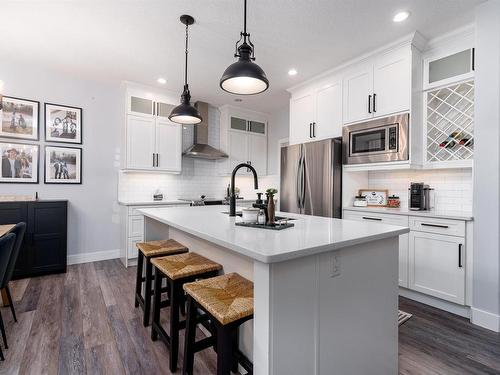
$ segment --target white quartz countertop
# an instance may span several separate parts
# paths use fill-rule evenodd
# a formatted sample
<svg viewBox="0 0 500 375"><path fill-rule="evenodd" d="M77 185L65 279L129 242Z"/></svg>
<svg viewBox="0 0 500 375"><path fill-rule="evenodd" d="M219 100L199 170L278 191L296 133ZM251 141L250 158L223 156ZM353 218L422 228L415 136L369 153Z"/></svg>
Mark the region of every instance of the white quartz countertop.
<svg viewBox="0 0 500 375"><path fill-rule="evenodd" d="M458 211L438 211L434 210L426 211L416 211L405 209L398 208L378 207L344 207L343 210L351 211L366 212L386 214L390 214L412 216L419 216L432 218L436 218L457 220L472 221L473 219L472 213L468 212Z"/></svg>
<svg viewBox="0 0 500 375"><path fill-rule="evenodd" d="M169 200L163 200L159 201L147 200L118 200L119 205L130 206L139 206L160 205L188 205L191 203L190 202L178 200L179 199L173 199Z"/></svg>
<svg viewBox="0 0 500 375"><path fill-rule="evenodd" d="M279 213L279 215L293 218L294 227L279 231L236 226L234 220L242 220L238 217L230 217L221 211L229 211L227 206L149 208L138 210L143 214L148 217L190 234L228 249L265 263L279 262L343 248L372 241L394 237L409 232L409 228L398 226L376 223L371 223L286 213Z"/></svg>

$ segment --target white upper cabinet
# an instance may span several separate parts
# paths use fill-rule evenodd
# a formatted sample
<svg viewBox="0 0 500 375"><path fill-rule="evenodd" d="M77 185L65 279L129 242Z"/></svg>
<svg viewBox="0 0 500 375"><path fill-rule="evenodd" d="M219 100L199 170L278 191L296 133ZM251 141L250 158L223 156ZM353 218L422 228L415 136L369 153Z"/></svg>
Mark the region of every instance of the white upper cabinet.
<svg viewBox="0 0 500 375"><path fill-rule="evenodd" d="M316 93L316 117L314 127L314 139L317 140L342 136L342 80L337 80L320 88Z"/></svg>
<svg viewBox="0 0 500 375"><path fill-rule="evenodd" d="M350 73L344 79L344 123L350 123L378 117L383 117L396 113L410 110L412 81L411 72L411 49L408 45L377 56Z"/></svg>
<svg viewBox="0 0 500 375"><path fill-rule="evenodd" d="M383 116L391 114L410 110L411 84L411 52L409 48L403 48L393 52L380 56L375 63L373 77L374 80L373 99L374 104L372 109L374 117Z"/></svg>
<svg viewBox="0 0 500 375"><path fill-rule="evenodd" d="M290 102L290 126L289 143L294 144L307 142L312 140L312 124L314 120L314 114L315 110L314 103L314 93L309 93L296 98L292 98Z"/></svg>
<svg viewBox="0 0 500 375"><path fill-rule="evenodd" d="M133 169L146 169L154 167L155 139L155 118L133 115L127 115L127 167Z"/></svg>
<svg viewBox="0 0 500 375"><path fill-rule="evenodd" d="M244 109L225 105L221 109L220 134L220 146L221 150L227 153L229 158L221 163L221 173L224 175L231 174L234 168L241 163L247 163L253 166L259 176L267 175L267 160L268 156L267 141L267 125L268 127L267 115L260 113ZM238 171L238 174L248 174L247 169L243 168Z"/></svg>
<svg viewBox="0 0 500 375"><path fill-rule="evenodd" d="M351 74L347 75L344 79L344 123L347 123L359 121L373 117L372 102L373 104L373 65L368 66L362 66Z"/></svg>
<svg viewBox="0 0 500 375"><path fill-rule="evenodd" d="M168 120L158 119L156 122L156 169L167 171L181 171L182 153L182 126Z"/></svg>
<svg viewBox="0 0 500 375"><path fill-rule="evenodd" d="M182 126L171 122L168 117L174 105L166 103L168 100L160 95L155 96L146 89L133 87L126 85L125 90L126 103L125 130L123 141L126 152L125 162L123 166L124 170L143 170L176 173L181 173L182 143Z"/></svg>
<svg viewBox="0 0 500 375"><path fill-rule="evenodd" d="M342 132L342 79L332 78L309 88L296 95L293 95L290 101L290 125L289 144L295 144L308 142L341 136Z"/></svg>

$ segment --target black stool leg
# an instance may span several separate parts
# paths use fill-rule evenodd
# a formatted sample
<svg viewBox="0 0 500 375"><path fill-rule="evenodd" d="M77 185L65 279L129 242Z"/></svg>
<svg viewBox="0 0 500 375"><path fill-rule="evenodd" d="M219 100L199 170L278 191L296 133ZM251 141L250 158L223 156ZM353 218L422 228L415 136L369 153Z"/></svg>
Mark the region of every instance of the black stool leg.
<svg viewBox="0 0 500 375"><path fill-rule="evenodd" d="M17 316L16 318L15 310L13 302L10 291L8 284L5 288L9 304L12 314L14 321L17 322Z"/></svg>
<svg viewBox="0 0 500 375"><path fill-rule="evenodd" d="M143 255L141 251L138 251L138 255L137 272L136 280L135 301L135 307L139 307L139 296L141 295L142 283L143 262Z"/></svg>
<svg viewBox="0 0 500 375"><path fill-rule="evenodd" d="M0 346L0 360L3 361L5 360L2 349L1 348Z"/></svg>
<svg viewBox="0 0 500 375"><path fill-rule="evenodd" d="M143 324L146 328L149 324L150 315L151 311L151 290L152 284L151 286L152 276L152 264L150 258L146 257L145 262L146 260L146 269L145 282L144 305L144 313Z"/></svg>
<svg viewBox="0 0 500 375"><path fill-rule="evenodd" d="M239 338L239 328L237 327L236 326L232 332L232 365L231 370L234 374L238 372L238 358Z"/></svg>
<svg viewBox="0 0 500 375"><path fill-rule="evenodd" d="M233 349L232 345L233 341L232 334L233 334L232 329L226 326L218 326L217 329L217 375L230 375L233 359Z"/></svg>
<svg viewBox="0 0 500 375"><path fill-rule="evenodd" d="M197 318L196 305L191 297L187 296L187 316L185 337L184 358L182 375L193 375L194 359L194 350L195 338L197 322L196 323Z"/></svg>
<svg viewBox="0 0 500 375"><path fill-rule="evenodd" d="M151 339L155 342L158 338L158 334L155 327L160 325L160 320L161 298L161 287L163 276L161 272L157 269L155 269L154 287L153 310L153 322L151 332Z"/></svg>
<svg viewBox="0 0 500 375"><path fill-rule="evenodd" d="M178 284L175 280L171 280L170 285L171 290L170 323L170 347L169 358L170 370L172 373L176 371L177 367L178 356L179 342L179 304L181 299L182 301L181 291Z"/></svg>
<svg viewBox="0 0 500 375"><path fill-rule="evenodd" d="M1 313L0 314L0 328L3 339L5 349L8 349L8 347L6 335L3 319Z"/></svg>

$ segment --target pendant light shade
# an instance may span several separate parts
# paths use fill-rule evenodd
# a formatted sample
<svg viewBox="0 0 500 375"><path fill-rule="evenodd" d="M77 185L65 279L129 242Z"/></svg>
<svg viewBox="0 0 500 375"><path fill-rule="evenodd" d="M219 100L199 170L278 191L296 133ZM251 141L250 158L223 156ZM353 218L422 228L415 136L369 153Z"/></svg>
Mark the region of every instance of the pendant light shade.
<svg viewBox="0 0 500 375"><path fill-rule="evenodd" d="M220 81L220 87L227 92L240 95L251 95L260 93L268 89L269 83L265 73L261 67L255 63L254 46L250 39L250 35L247 31L246 26L246 0L244 0L244 31L240 33L240 39L236 44L236 48L235 57L238 57L238 61L230 65L224 72ZM242 39L244 41L238 46Z"/></svg>
<svg viewBox="0 0 500 375"><path fill-rule="evenodd" d="M182 24L186 25L186 32L185 55L185 77L184 88L183 92L181 96L181 104L175 107L170 114L169 117L170 120L176 123L187 125L192 125L197 124L202 122L202 118L200 114L196 108L190 104L191 97L187 80L188 52L188 26L194 24L194 18L188 15L183 15L179 18Z"/></svg>

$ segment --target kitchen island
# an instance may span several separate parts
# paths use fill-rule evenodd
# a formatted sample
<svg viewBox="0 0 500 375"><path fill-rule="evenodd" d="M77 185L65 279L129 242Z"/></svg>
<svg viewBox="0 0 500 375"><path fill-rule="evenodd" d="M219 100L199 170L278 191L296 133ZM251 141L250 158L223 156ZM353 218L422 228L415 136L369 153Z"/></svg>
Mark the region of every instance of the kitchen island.
<svg viewBox="0 0 500 375"><path fill-rule="evenodd" d="M398 301L398 236L409 232L408 228L375 223L368 223L286 213L279 214L293 219L294 227L278 231L235 226L235 222L242 219L226 216L224 206L149 208L140 211L145 217L145 240L172 238L186 245L189 249L222 264L225 272L237 272L254 282L254 319L243 326L240 332L240 348L253 362L255 375L352 374L397 375L397 354L398 344L397 323Z"/></svg>

